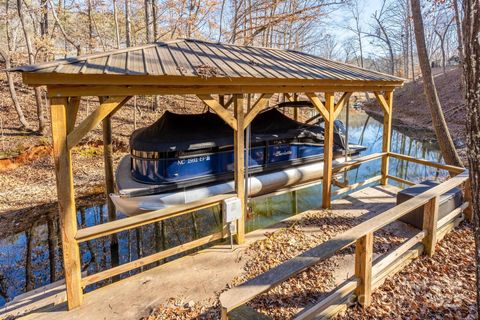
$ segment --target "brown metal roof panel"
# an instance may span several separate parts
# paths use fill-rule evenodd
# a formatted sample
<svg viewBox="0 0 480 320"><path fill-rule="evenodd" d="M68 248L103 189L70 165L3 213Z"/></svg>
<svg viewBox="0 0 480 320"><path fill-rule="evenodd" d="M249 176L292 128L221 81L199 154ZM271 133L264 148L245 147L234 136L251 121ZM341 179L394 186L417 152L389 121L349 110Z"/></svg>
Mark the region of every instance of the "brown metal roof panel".
<svg viewBox="0 0 480 320"><path fill-rule="evenodd" d="M171 54L166 45L161 45L156 47L157 52L163 67L166 74L166 75L177 76L181 76L181 75L180 71L179 71L174 59Z"/></svg>
<svg viewBox="0 0 480 320"><path fill-rule="evenodd" d="M202 62L190 48L190 47L187 46L185 42L178 42L177 45L181 51L192 67L193 68L202 65Z"/></svg>
<svg viewBox="0 0 480 320"><path fill-rule="evenodd" d="M83 66L86 62L87 61L80 61L78 62L66 64L59 64L56 70L55 71L59 73L72 74L78 74Z"/></svg>
<svg viewBox="0 0 480 320"><path fill-rule="evenodd" d="M168 48L172 56L173 57L178 69L182 74L182 75L192 77L192 76L196 76L196 73L194 67L192 64L186 57L183 53L183 50L179 47L177 43L169 44Z"/></svg>
<svg viewBox="0 0 480 320"><path fill-rule="evenodd" d="M335 79L336 75L333 71L329 68L323 65L316 63L297 53L289 51L285 51L284 53L290 60L294 61L298 64L302 64L305 68L307 68L313 72L317 75L317 78L324 79ZM339 79L342 80L346 80L344 79Z"/></svg>
<svg viewBox="0 0 480 320"><path fill-rule="evenodd" d="M338 63L331 60L324 59L317 57L311 57L312 59L329 67L336 71L337 77L340 77L341 75L353 78L355 80L366 80L364 79L373 80L379 80L382 78L375 76L370 72L365 72L360 69L353 68L346 65L342 63Z"/></svg>
<svg viewBox="0 0 480 320"><path fill-rule="evenodd" d="M260 66L264 66L275 73L279 78L300 78L293 74L283 66L278 65L278 63L271 59L264 53L258 52L251 48L246 46L241 46L243 47L239 47L242 52L250 56L253 61L260 62Z"/></svg>
<svg viewBox="0 0 480 320"><path fill-rule="evenodd" d="M311 77L311 79L328 79L328 76L322 73L318 72L306 63L300 60L293 56L288 54L290 52L282 50L278 50L276 54L280 57L285 61L288 61L292 63L289 63L295 67L295 68L300 69Z"/></svg>
<svg viewBox="0 0 480 320"><path fill-rule="evenodd" d="M160 61L156 50L155 47L144 48L144 55L146 71L148 75L153 75L157 76L164 75L165 73L162 67L161 61Z"/></svg>
<svg viewBox="0 0 480 320"><path fill-rule="evenodd" d="M208 49L226 64L231 68L235 70L240 76L241 77L257 77L256 74L255 70L250 70L253 68L246 68L246 64L243 61L239 61L239 59L235 59L232 55L226 55L223 51L219 49L217 45L213 44L209 46L208 45ZM248 70L252 71L254 72L248 72Z"/></svg>
<svg viewBox="0 0 480 320"><path fill-rule="evenodd" d="M144 50L140 49L138 50L134 50L127 53L127 62L126 73L130 75L145 75L146 73L145 65L143 55L143 51Z"/></svg>
<svg viewBox="0 0 480 320"><path fill-rule="evenodd" d="M207 76L232 77L231 71L228 69L224 70L215 63L213 57L204 52L198 47L194 41L189 41L185 44L197 58L201 62L201 66L194 66L196 75L203 76Z"/></svg>
<svg viewBox="0 0 480 320"><path fill-rule="evenodd" d="M104 73L104 72L108 58L108 56L103 56L105 57L101 57L87 60L86 63L82 69L82 73L87 74L99 74Z"/></svg>
<svg viewBox="0 0 480 320"><path fill-rule="evenodd" d="M226 46L219 44L216 47L217 50L227 57L228 57L236 64L240 66L245 70L251 75L257 78L264 78L269 76L269 73L264 71L262 72L261 68L258 68L251 60L245 59L242 55L235 52Z"/></svg>
<svg viewBox="0 0 480 320"><path fill-rule="evenodd" d="M35 72L42 73L51 73L55 71L56 67L57 66L51 66L51 67L39 69L38 71Z"/></svg>
<svg viewBox="0 0 480 320"><path fill-rule="evenodd" d="M264 60L257 57L255 57L248 52L244 51L241 46L229 45L225 45L226 50L230 52L235 54L245 61L252 65L263 74L265 78L284 78L284 76L276 71L270 65L266 64Z"/></svg>
<svg viewBox="0 0 480 320"><path fill-rule="evenodd" d="M250 48L263 53L269 57L271 61L280 65L287 70L288 70L291 75L297 78L308 79L312 79L316 78L315 76L315 72L312 72L312 70L307 68L303 68L297 61L285 58L282 54L282 50L269 50L264 48L260 48Z"/></svg>
<svg viewBox="0 0 480 320"><path fill-rule="evenodd" d="M125 74L126 70L126 63L127 55L124 51L123 53L113 54L111 56L105 69L105 73L110 74Z"/></svg>
<svg viewBox="0 0 480 320"><path fill-rule="evenodd" d="M236 65L232 65L232 66L225 61L219 56L210 49L211 45L208 46L203 43L199 42L195 42L195 44L202 52L202 54L207 55L216 65L220 70L222 70L224 75L228 77L241 77L243 69L240 66Z"/></svg>
<svg viewBox="0 0 480 320"><path fill-rule="evenodd" d="M307 63L310 67L317 70L321 73L327 75L329 79L336 80L358 80L358 77L354 74L351 73L347 70L340 70L334 67L323 59L318 59L317 57L295 52L293 55L294 59Z"/></svg>

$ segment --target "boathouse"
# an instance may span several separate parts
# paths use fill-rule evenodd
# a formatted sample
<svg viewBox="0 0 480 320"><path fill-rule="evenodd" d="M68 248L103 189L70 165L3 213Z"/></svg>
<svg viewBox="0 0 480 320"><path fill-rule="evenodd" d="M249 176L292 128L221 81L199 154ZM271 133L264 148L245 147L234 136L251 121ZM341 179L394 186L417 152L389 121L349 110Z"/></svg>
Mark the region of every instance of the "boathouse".
<svg viewBox="0 0 480 320"><path fill-rule="evenodd" d="M464 210L469 217L468 202L457 208L444 218L438 220L439 197L446 191L468 182L468 173L462 168L435 163L394 153L390 149L394 90L403 84L403 79L295 51L217 43L188 39L162 42L33 65L17 67L14 71L22 72L23 82L30 86L46 86L50 111L63 251L63 256L68 309L75 309L82 305L84 294L83 289L87 286L173 255L225 238L226 232L221 232L94 274L82 276L79 249L80 243L217 205L235 195L241 200L243 216L237 221L236 244L243 244L245 240L245 185L244 132L253 119L266 107L273 95L280 94L289 99L300 97L310 101L325 123L324 158L324 172L322 180L322 208L331 208L332 184L342 187L336 193L348 192L372 182L387 185L390 179L409 185L414 184L389 173L389 159L394 158L433 166L450 172L450 179L384 212L325 243L249 281L222 294L220 300L225 318L247 302L304 269L317 263L353 243L356 247L355 277L319 304L301 314L298 318L307 319L331 309L331 305L344 304L346 298L355 294L363 305L368 306L371 293L386 276L398 269L407 258L402 258L412 248L433 254L438 235L457 223ZM107 195L114 192L114 170L112 160L112 132L111 119L134 95L194 95L214 112L234 130L235 193L219 195L189 203L80 229L77 225L71 151L88 132L101 124L103 129L106 188ZM382 152L346 162L339 166L332 166L334 121L348 102L352 94L358 92L372 92L384 112ZM372 264L373 233L393 221L420 207L424 208L424 222L422 231L376 265ZM375 159L381 159L381 174L364 182L351 185L341 183L332 178L334 174L345 171ZM80 98L98 95L100 103L84 120L77 121ZM115 213L114 204L108 199L108 213ZM255 98L247 108L246 95ZM120 281L138 281L128 278Z"/></svg>

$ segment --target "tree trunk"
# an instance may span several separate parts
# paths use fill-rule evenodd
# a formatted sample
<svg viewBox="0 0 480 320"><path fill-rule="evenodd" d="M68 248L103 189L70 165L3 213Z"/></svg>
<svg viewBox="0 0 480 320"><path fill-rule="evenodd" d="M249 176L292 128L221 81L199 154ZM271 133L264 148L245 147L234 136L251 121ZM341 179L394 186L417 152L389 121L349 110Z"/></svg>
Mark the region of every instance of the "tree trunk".
<svg viewBox="0 0 480 320"><path fill-rule="evenodd" d="M463 34L461 24L461 18L458 6L458 0L452 0L455 14L456 29L457 33L458 48L458 52L460 65L462 65L464 60Z"/></svg>
<svg viewBox="0 0 480 320"><path fill-rule="evenodd" d="M117 2L117 1L118 0L113 0L113 10L114 22L115 36L116 44L116 48L120 48L120 36L118 22Z"/></svg>
<svg viewBox="0 0 480 320"><path fill-rule="evenodd" d="M457 153L448 129L437 93L431 69L426 46L425 39L423 21L420 3L420 0L411 0L415 36L417 47L417 51L423 78L424 93L432 115L432 121L441 151L446 163L452 165L462 166L462 162Z"/></svg>
<svg viewBox="0 0 480 320"><path fill-rule="evenodd" d="M144 1L145 19L145 25L146 37L146 41L147 43L151 43L152 41L152 32L151 28L152 26L151 19L152 5L151 0L146 0Z"/></svg>
<svg viewBox="0 0 480 320"><path fill-rule="evenodd" d="M4 57L5 63L5 67L6 71L5 71L9 88L10 95L15 109L19 119L20 124L22 129L26 129L29 130L30 128L29 124L25 118L24 114L19 103L15 88L13 79L11 75L7 70L11 68L10 61L10 57L4 50L0 48L0 56Z"/></svg>
<svg viewBox="0 0 480 320"><path fill-rule="evenodd" d="M131 46L131 31L130 12L130 7L129 0L125 0L125 9L126 35L126 46L129 47Z"/></svg>
<svg viewBox="0 0 480 320"><path fill-rule="evenodd" d="M26 45L27 47L29 63L34 64L35 62L32 43L31 42L29 33L27 28L25 22L22 5L22 0L17 0L17 10L20 22L22 27ZM43 135L45 132L46 126L44 113L43 108L40 87L35 87L34 89L36 101L37 108L38 126L38 132Z"/></svg>
<svg viewBox="0 0 480 320"><path fill-rule="evenodd" d="M467 156L468 160L472 201L471 206L475 224L474 230L475 234L476 256L477 306L477 313L480 314L480 208L480 68L480 19L477 18L480 11L480 0L464 0L463 4L464 8L463 33L464 41L464 74L466 103L467 121L466 129L467 143Z"/></svg>

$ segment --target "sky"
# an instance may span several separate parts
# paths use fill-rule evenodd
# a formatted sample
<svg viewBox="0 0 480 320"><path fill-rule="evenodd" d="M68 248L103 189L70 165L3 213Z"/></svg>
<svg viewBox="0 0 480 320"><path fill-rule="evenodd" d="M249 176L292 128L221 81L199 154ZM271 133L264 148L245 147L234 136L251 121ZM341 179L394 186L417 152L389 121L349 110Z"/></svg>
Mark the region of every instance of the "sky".
<svg viewBox="0 0 480 320"><path fill-rule="evenodd" d="M350 31L345 29L344 26L351 24L353 25L353 21L351 21L350 13L343 7L332 12L329 16L329 20L326 27L326 32L331 34L335 36L339 44L340 44L346 39L355 35ZM383 2L383 0L359 0L363 19L362 20L363 29L368 31L368 22L370 18L374 12L380 10ZM363 43L365 51L373 50L374 46L370 45L366 39Z"/></svg>

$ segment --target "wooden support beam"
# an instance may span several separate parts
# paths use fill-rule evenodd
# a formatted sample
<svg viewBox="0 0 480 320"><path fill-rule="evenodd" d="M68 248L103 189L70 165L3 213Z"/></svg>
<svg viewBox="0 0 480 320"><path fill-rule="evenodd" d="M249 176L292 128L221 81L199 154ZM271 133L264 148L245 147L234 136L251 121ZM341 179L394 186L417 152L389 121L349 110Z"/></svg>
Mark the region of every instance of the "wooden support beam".
<svg viewBox="0 0 480 320"><path fill-rule="evenodd" d="M335 107L335 111L334 118L336 119L342 110L345 105L347 105L347 103L349 100L352 94L352 92L345 92L337 103Z"/></svg>
<svg viewBox="0 0 480 320"><path fill-rule="evenodd" d="M383 94L379 92L374 92L374 94L377 100L382 108L385 114L386 113L390 113L390 107L389 103L385 98Z"/></svg>
<svg viewBox="0 0 480 320"><path fill-rule="evenodd" d="M373 233L370 232L360 238L356 241L355 252L355 274L359 281L358 285L355 291L356 295L359 302L363 307L367 307L371 304L372 284L372 271L373 249Z"/></svg>
<svg viewBox="0 0 480 320"><path fill-rule="evenodd" d="M224 120L227 124L235 130L237 130L237 122L234 116L227 110L218 102L210 95L206 94L200 94L196 96L201 100L209 107L216 112L218 116Z"/></svg>
<svg viewBox="0 0 480 320"><path fill-rule="evenodd" d="M228 101L223 104L223 106L226 110L227 109L233 104L234 100L234 95L230 95L232 96L228 99Z"/></svg>
<svg viewBox="0 0 480 320"><path fill-rule="evenodd" d="M73 118L69 113L67 98L52 98L50 102L52 135L53 145L53 154L55 166L59 212L59 217L61 233L63 253L65 279L68 305L68 309L72 309L81 305L83 298L83 294L81 286L81 261L78 244L75 239L77 231L77 222L73 180L71 156L71 152L67 143L67 119Z"/></svg>
<svg viewBox="0 0 480 320"><path fill-rule="evenodd" d="M328 117L328 110L320 100L316 94L312 92L306 92L305 94L309 99L322 116L325 119L329 118Z"/></svg>
<svg viewBox="0 0 480 320"><path fill-rule="evenodd" d="M234 131L234 165L235 187L236 193L241 202L242 217L238 220L237 227L236 240L237 244L243 244L245 240L245 229L246 209L245 186L245 161L244 157L245 153L244 129L244 116L243 95L237 94L234 100L234 112L236 120L236 128L240 129Z"/></svg>
<svg viewBox="0 0 480 320"><path fill-rule="evenodd" d="M98 108L88 116L72 131L68 134L67 139L68 148L71 149L91 130L97 126L105 117L113 113L125 104L131 97L113 97L109 98L100 104Z"/></svg>
<svg viewBox="0 0 480 320"><path fill-rule="evenodd" d="M437 242L437 225L438 221L439 201L439 196L436 196L429 201L424 205L423 218L423 230L425 230L427 234L424 238L423 243L425 247L425 253L432 257L435 251L435 247Z"/></svg>
<svg viewBox="0 0 480 320"><path fill-rule="evenodd" d="M67 113L67 134L73 131L75 124L79 108L80 102L80 97L71 97L68 102L68 106L69 110Z"/></svg>
<svg viewBox="0 0 480 320"><path fill-rule="evenodd" d="M188 94L231 94L240 92L245 93L259 93L308 92L342 91L357 92L391 90L396 87L392 85L355 85L351 84L347 85L332 84L315 86L301 85L290 86L282 85L265 84L261 85L193 85L189 86L185 85L153 85L144 84L128 85L124 84L87 85L60 85L56 84L48 85L48 97L91 96L98 95L114 97L112 96L157 95Z"/></svg>
<svg viewBox="0 0 480 320"><path fill-rule="evenodd" d="M386 104L384 110L383 134L382 152L390 152L391 141L392 121L393 94L393 90L386 93ZM382 176L381 184L385 186L388 182L388 175L389 159L388 154L382 158L381 170ZM378 97L382 97L380 94Z"/></svg>
<svg viewBox="0 0 480 320"><path fill-rule="evenodd" d="M326 116L325 120L324 143L324 162L323 175L322 198L322 207L325 209L329 208L331 204L331 191L332 173L333 151L334 120L334 93L328 93L328 91L325 95L325 102Z"/></svg>
<svg viewBox="0 0 480 320"><path fill-rule="evenodd" d="M247 129L246 128L260 111L263 110L268 103L270 99L273 94L268 93L270 94L262 94L254 104L245 116L244 119L243 125L243 129Z"/></svg>

